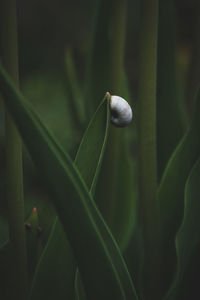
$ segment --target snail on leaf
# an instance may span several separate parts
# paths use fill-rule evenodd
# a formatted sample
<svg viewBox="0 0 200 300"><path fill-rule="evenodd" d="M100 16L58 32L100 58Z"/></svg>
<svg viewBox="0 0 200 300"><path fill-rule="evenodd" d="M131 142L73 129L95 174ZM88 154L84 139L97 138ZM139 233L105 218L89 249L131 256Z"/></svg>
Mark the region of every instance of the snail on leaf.
<svg viewBox="0 0 200 300"><path fill-rule="evenodd" d="M111 93L107 93L107 97L111 98L110 99L110 103L111 119L111 123L118 127L124 127L128 125L132 120L132 110L130 106L126 100L119 96L111 95L109 94Z"/></svg>

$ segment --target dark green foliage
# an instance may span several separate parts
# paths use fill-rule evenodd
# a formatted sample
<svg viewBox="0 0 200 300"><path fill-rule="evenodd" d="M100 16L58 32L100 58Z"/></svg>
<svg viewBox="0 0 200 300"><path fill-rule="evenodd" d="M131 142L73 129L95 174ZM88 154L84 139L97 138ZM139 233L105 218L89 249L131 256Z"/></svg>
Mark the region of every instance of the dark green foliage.
<svg viewBox="0 0 200 300"><path fill-rule="evenodd" d="M110 119L109 108L110 95L107 93L104 99L93 116L92 120L91 120L85 133L82 140L75 158L75 163L87 186L91 193L94 194L96 185L97 178L101 165L107 140L108 135L108 131ZM106 110L104 109L107 105Z"/></svg>
<svg viewBox="0 0 200 300"><path fill-rule="evenodd" d="M167 1L160 1L159 10L158 44L158 54L157 77L157 145L158 167L158 173L159 181L170 156L185 132L186 124L186 115L184 110L183 101L182 84L179 74L179 70L177 65L176 54L177 49L176 47L177 25L175 8L175 4L173 0L169 0Z"/></svg>
<svg viewBox="0 0 200 300"><path fill-rule="evenodd" d="M175 278L171 287L165 299L187 299L189 296L194 298L197 290L192 290L197 283L195 277L199 278L199 253L200 237L199 214L200 205L199 196L200 174L200 161L198 160L194 165L189 175L185 186L184 201L184 211L183 220L179 230L176 236L177 267Z"/></svg>
<svg viewBox="0 0 200 300"><path fill-rule="evenodd" d="M64 231L59 221L56 217L49 237L49 238L40 258L38 262L37 266L32 283L30 294L30 299L32 300L36 299L39 300L48 297L48 299L55 299L57 296L60 299L74 299L74 289L75 267L75 263L71 248L67 240Z"/></svg>
<svg viewBox="0 0 200 300"><path fill-rule="evenodd" d="M51 193L51 198L57 211L58 215L67 234L81 273L88 298L110 299L111 296L117 299L137 299L128 271L112 236L97 209L78 171L67 154L63 152L47 130L41 124L29 108L27 108L22 97L18 91L14 88L5 72L1 67L0 78L0 86L7 106L14 118L25 143L35 163L44 177L46 185ZM98 276L93 276L92 271L96 264L99 271ZM88 264L84 253L88 255L89 248L91 251L89 255L90 259L90 263ZM51 170L53 170L55 177L51 177ZM105 100L106 109L108 104ZM80 229L82 234L79 236Z"/></svg>
<svg viewBox="0 0 200 300"><path fill-rule="evenodd" d="M142 0L127 4L125 0L94 0L95 14L91 30L91 38L87 54L85 70L80 72L80 67L76 60L76 54L68 43L61 59L63 73L55 72L53 76L46 70L41 73L29 75L22 83L22 90L31 103L26 101L4 69L0 64L0 92L5 106L14 120L30 156L25 152L24 160L25 198L25 230L28 271L28 300L56 299L83 300L180 300L199 299L200 237L199 199L200 177L200 90L197 94L193 117L186 129L186 111L184 103L187 69L180 69L180 56L184 54L184 50L177 39L179 22L174 1ZM8 180L1 177L0 191L0 297L4 300L23 300L14 292L17 285L15 269L12 258L15 251L11 244L7 203L4 199L3 189ZM130 32L134 33L139 28L139 38L135 42L134 46L139 53L136 73L139 75L138 86L134 94L135 105L132 100L133 85L137 86L136 81L126 74L134 74L128 65L124 66L124 55L126 31L126 15L132 15L127 8L137 8L136 14L139 18ZM110 102L112 94L122 96L132 105L134 121L128 128L114 128L110 123ZM0 162L0 175L4 174L7 167L2 163L4 159L2 155ZM4 150L4 140L0 135L0 155ZM189 57L191 71L196 57ZM182 52L177 51L177 42ZM36 167L31 166L30 157ZM6 55L1 51L1 59ZM54 132L56 139L50 130ZM23 224L23 213L21 219Z"/></svg>
<svg viewBox="0 0 200 300"><path fill-rule="evenodd" d="M199 131L200 127L198 114L200 102L200 93L198 93L197 97L195 114L191 125L175 150L168 163L160 183L158 190L158 197L160 213L161 243L164 258L163 259L165 273L169 280L175 270L176 253L175 252L175 236L181 223L184 211L184 187L190 171L195 162L199 156L200 152L200 146Z"/></svg>

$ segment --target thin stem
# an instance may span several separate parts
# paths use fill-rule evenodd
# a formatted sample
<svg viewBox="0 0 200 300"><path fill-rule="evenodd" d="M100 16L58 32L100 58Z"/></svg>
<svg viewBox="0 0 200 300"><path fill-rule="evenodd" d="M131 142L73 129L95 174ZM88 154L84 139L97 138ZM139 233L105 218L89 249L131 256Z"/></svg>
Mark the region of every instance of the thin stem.
<svg viewBox="0 0 200 300"><path fill-rule="evenodd" d="M127 5L126 0L114 0L112 9L113 13L111 23L111 42L110 65L110 93L116 95L121 95L122 87L122 77L124 70L124 59L126 24L126 7ZM119 159L120 145L122 138L122 130L119 129L112 126L110 129L110 134L108 142L107 150L107 161L108 159L107 171L109 173L108 202L110 206L108 210L108 217L111 228L114 230L114 222L115 224L114 215L115 207L117 206L116 199L116 188L118 167Z"/></svg>
<svg viewBox="0 0 200 300"><path fill-rule="evenodd" d="M27 299L27 259L25 235L24 222L24 212L23 189L22 149L21 140L11 117L7 111L6 113L5 121L6 139L6 195L8 207L9 226L9 230L11 245L11 266L10 274L11 286L8 287L10 291L10 299L16 299L23 300ZM1 5L1 56L3 64L18 86L18 62L17 39L17 29L16 6L16 0L2 0Z"/></svg>
<svg viewBox="0 0 200 300"><path fill-rule="evenodd" d="M127 5L126 0L117 0L113 2L112 12L111 27L111 41L110 46L111 44L110 65L110 93L113 94L120 94L122 86L122 76L124 69L124 57L126 29L126 7Z"/></svg>
<svg viewBox="0 0 200 300"><path fill-rule="evenodd" d="M120 95L121 91L122 83L122 77L124 70L124 53L125 43L126 21L126 0L110 0L109 2L111 11L110 18L110 28L106 28L110 30L110 37L108 50L110 51L109 56L109 60L108 71L109 75L108 79L109 83L109 93L116 95ZM114 222L113 218L114 214L113 214L116 204L115 200L116 187L117 172L119 152L120 138L122 132L121 129L113 127L110 128L110 132L107 146L103 166L103 178L101 183L102 187L103 195L100 193L100 206L104 216L111 229ZM104 199L102 202L102 198Z"/></svg>
<svg viewBox="0 0 200 300"><path fill-rule="evenodd" d="M157 299L156 294L158 290L159 267L158 238L158 209L156 199L157 176L156 149L156 80L157 58L157 38L158 16L158 0L141 0L141 7L140 34L139 65L139 80L138 95L139 109L138 113L139 145L139 165L140 197L143 231L145 247L145 258L143 274L144 274L144 295L146 299Z"/></svg>

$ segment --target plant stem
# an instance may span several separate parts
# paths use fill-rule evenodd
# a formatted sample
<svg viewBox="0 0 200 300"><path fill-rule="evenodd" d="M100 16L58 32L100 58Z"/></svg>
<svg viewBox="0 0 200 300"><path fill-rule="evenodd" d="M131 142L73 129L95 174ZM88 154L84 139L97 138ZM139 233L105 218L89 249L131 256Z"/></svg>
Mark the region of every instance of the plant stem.
<svg viewBox="0 0 200 300"><path fill-rule="evenodd" d="M126 7L127 5L126 0L114 0L112 10L113 11L111 23L111 41L110 64L110 79L110 93L114 95L121 95L122 87L122 77L124 70L124 56L125 44L126 22ZM107 168L107 172L109 172L108 202L110 206L108 209L108 217L111 229L115 230L114 229L114 215L115 207L117 207L116 198L117 200L116 193L117 176L119 163L120 144L122 140L123 131L113 126L110 129L110 134L108 142L107 151L108 151L107 158L109 161Z"/></svg>
<svg viewBox="0 0 200 300"><path fill-rule="evenodd" d="M126 7L127 5L126 0L117 0L113 2L112 9L111 32L111 39L110 46L111 44L110 55L110 93L113 94L120 94L122 86L122 77L124 69L124 58L126 27Z"/></svg>
<svg viewBox="0 0 200 300"><path fill-rule="evenodd" d="M110 37L108 50L110 51L109 56L108 75L109 73L109 91L111 94L120 95L122 83L122 77L124 70L124 56L126 24L126 0L110 0L109 2L111 11L110 16L110 28L106 29L108 30L110 29ZM100 189L100 199L99 204L105 218L112 231L113 213L116 205L115 201L116 185L117 178L120 138L122 133L121 129L111 126L110 131L102 171L103 177L100 183L102 187ZM103 196L101 193L103 190Z"/></svg>
<svg viewBox="0 0 200 300"><path fill-rule="evenodd" d="M144 241L145 257L143 274L144 296L147 299L157 299L159 271L158 234L158 208L156 199L157 177L156 146L156 80L157 58L157 38L158 16L158 0L141 0L140 36L139 65L138 109L139 151L139 171L140 197L142 221Z"/></svg>
<svg viewBox="0 0 200 300"><path fill-rule="evenodd" d="M11 244L11 267L10 274L11 286L8 287L11 294L10 299L24 300L27 299L27 259L25 235L24 220L23 182L22 155L22 147L21 140L11 117L7 111L6 114L5 120L6 142L6 195L8 207L9 228L9 232ZM16 84L18 86L18 61L17 38L16 0L2 0L1 5L1 54L2 62Z"/></svg>

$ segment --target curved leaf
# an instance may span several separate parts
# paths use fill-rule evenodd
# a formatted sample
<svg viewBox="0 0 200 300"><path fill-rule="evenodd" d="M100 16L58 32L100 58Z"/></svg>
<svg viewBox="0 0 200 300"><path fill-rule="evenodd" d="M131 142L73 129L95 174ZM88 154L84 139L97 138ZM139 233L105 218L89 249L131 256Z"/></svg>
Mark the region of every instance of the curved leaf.
<svg viewBox="0 0 200 300"><path fill-rule="evenodd" d="M85 182L88 188L93 195L94 193L98 174L101 167L103 156L105 149L106 144L108 135L108 131L110 119L109 108L109 101L104 101L109 99L110 95L107 93L102 102L93 116L84 135L80 145L75 159L75 163Z"/></svg>
<svg viewBox="0 0 200 300"><path fill-rule="evenodd" d="M58 150L59 146L55 147L55 142L41 127L32 116L29 109L27 109L21 94L13 87L10 80L1 67L0 70L0 88L5 100L5 102L16 123L24 141L34 161L44 178L51 194L51 198L53 202L64 229L67 234L79 267L88 299L137 299L135 291L124 261L110 232L104 222L99 212L94 203L88 190L77 169L67 154ZM98 270L93 276L93 269ZM115 250L110 251L111 247ZM65 160L62 159L65 155Z"/></svg>
<svg viewBox="0 0 200 300"><path fill-rule="evenodd" d="M46 285L49 284L52 288L48 290L48 298L51 299L60 294L64 298L68 298L72 299L73 295L69 285L62 284L63 280L65 282L67 277L71 284L74 277L75 269L76 265L70 250L63 232L62 235L58 232L59 226L56 224L52 230L55 232L51 237L52 241L49 241L38 264L32 288L31 299L39 299L47 293ZM109 108L108 110L109 103L105 97L93 117L86 131L79 148L76 158L76 164L81 171L82 175L86 182L89 189L92 185L94 191L94 183L98 175L98 171L100 167L107 138L107 134L109 125ZM33 117L39 122L44 131L45 128L35 113L32 112ZM59 261L63 261L63 263L57 265L53 255L59 255ZM49 274L49 268L54 266L54 273ZM70 269L66 267L69 260L71 262ZM59 236L59 241L55 240L55 236ZM64 249L61 251L58 249L60 248ZM48 131L46 131L47 135Z"/></svg>
<svg viewBox="0 0 200 300"><path fill-rule="evenodd" d="M110 120L108 107L109 103L107 100L105 104L106 96L101 104L100 104L89 125L84 135L77 153L76 157L75 162L87 184L89 188L93 186L93 190L94 192L95 181L97 177L106 143L108 131L109 121ZM52 264L53 258L51 254L53 253L51 247L54 246L54 253L58 248L55 243L49 241L39 262L32 288L32 293L31 299L39 299L44 292L46 292L46 284L47 282L55 288L48 290L48 297L53 298L55 297L55 293L59 295L62 290L62 297L66 297L69 292L69 288L64 290L59 286L57 291L56 287L50 281L58 282L59 280L61 283L66 276L57 276L54 271L54 277L50 275L46 272ZM73 260L75 268L75 263L71 255L66 255L66 251L62 251L59 255L60 259L63 261ZM59 266L55 265L54 270L58 269L58 273L63 275L63 272L65 268L65 263ZM77 271L75 282L76 283L80 281L80 273ZM45 130L42 123L34 112L32 112L34 116L43 128ZM78 293L78 289L79 284L76 284L76 290ZM57 226L54 226L52 230L56 231ZM63 236L58 240L61 241L65 238ZM45 280L45 285L44 282L44 274L47 274ZM51 238L58 235L55 232ZM70 276L73 278L74 269ZM49 257L49 264L47 263L48 259L45 257ZM68 296L72 300L72 295ZM69 270L67 274L69 277ZM65 243L67 241L62 241ZM45 132L48 134L48 131Z"/></svg>
<svg viewBox="0 0 200 300"><path fill-rule="evenodd" d="M60 299L74 299L74 287L73 287L75 272L75 267L73 256L69 245L65 235L62 227L59 221L56 216L52 229L52 230L47 243L38 263L32 284L30 296L30 300L50 299L54 299L57 297Z"/></svg>
<svg viewBox="0 0 200 300"><path fill-rule="evenodd" d="M199 259L200 233L200 217L199 219L200 203L199 199L200 191L200 161L199 159L195 165L194 165L186 183L185 192L185 196L184 215L182 224L177 234L176 239L177 263L177 270L175 278L172 286L167 296L166 295L166 300L178 299L177 294L181 292L182 295L188 293L188 289L191 297L192 297L192 291L187 281L183 286L182 282L185 275L186 269L188 272L189 264L195 259L195 264L199 265L200 260ZM186 277L196 277L191 272ZM198 298L197 294L193 294L194 298ZM183 300L183 295L179 298ZM198 250L198 253L195 251Z"/></svg>
<svg viewBox="0 0 200 300"><path fill-rule="evenodd" d="M158 199L160 207L161 217L163 230L173 232L175 234L180 224L183 211L184 187L188 176L191 169L198 157L200 153L200 120L199 116L200 106L200 90L197 96L197 101L196 105L195 114L191 125L175 150L170 159L166 168L160 184L158 190Z"/></svg>
<svg viewBox="0 0 200 300"><path fill-rule="evenodd" d="M185 135L182 139L173 153L168 163L160 183L158 190L158 197L160 212L160 228L161 232L164 269L165 283L171 278L172 274L175 270L174 267L176 258L175 247L175 236L181 223L183 215L184 199L184 189L186 181L190 171L200 154L200 120L199 116L200 106L200 90L197 95L196 107L194 116L192 122ZM168 275L168 280L166 279Z"/></svg>

